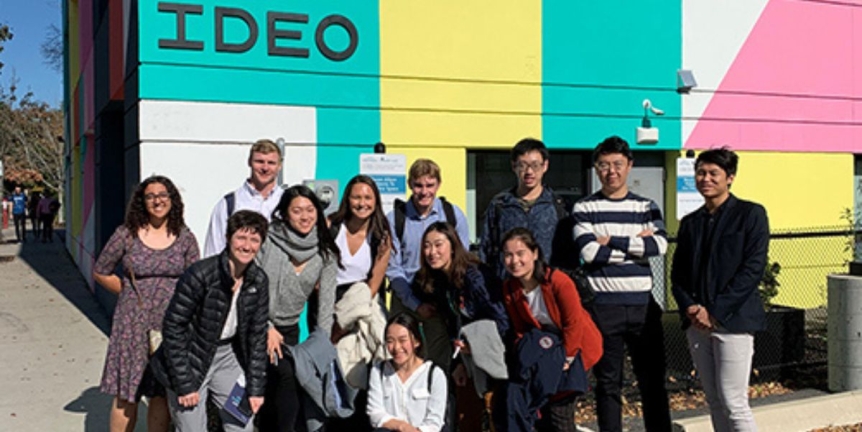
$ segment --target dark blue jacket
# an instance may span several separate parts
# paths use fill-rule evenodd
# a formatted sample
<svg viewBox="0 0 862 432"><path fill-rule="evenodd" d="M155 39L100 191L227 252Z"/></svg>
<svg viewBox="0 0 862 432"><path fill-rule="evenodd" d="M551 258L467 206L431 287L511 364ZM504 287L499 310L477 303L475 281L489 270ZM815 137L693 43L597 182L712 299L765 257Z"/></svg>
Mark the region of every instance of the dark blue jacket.
<svg viewBox="0 0 862 432"><path fill-rule="evenodd" d="M533 329L525 334L519 341L516 348L517 361L506 387L506 396L505 425L498 430L512 431L530 431L537 418L536 412L548 402L552 396L566 392L584 393L587 389L587 378L579 352L567 371L563 371L563 366L566 360L566 353L561 340L556 334L538 329Z"/></svg>
<svg viewBox="0 0 862 432"><path fill-rule="evenodd" d="M704 245L703 233L710 214L704 206L683 218L678 235L678 245L674 256L671 277L673 294L678 304L684 328L691 324L685 314L687 307L696 304L703 305L722 327L733 333L752 333L765 328L765 314L758 288L765 270L769 243L769 230L767 214L763 206L752 202L741 200L732 195L715 213L714 230L708 245ZM701 267L701 258L706 260Z"/></svg>
<svg viewBox="0 0 862 432"><path fill-rule="evenodd" d="M458 338L462 326L474 321L484 319L493 320L496 324L504 341L508 339L510 324L502 298L502 283L485 264L468 266L463 282L463 287L460 292L446 280L442 277L435 280L434 293L430 294L417 292L417 296L425 302L433 304L445 319L449 336L453 339Z"/></svg>
<svg viewBox="0 0 862 432"><path fill-rule="evenodd" d="M498 193L490 202L484 215L479 254L481 260L489 265L499 279L505 279L506 275L501 252L502 248L501 239L510 230L517 227L527 228L532 232L542 252L546 262L553 262L554 254L566 249L564 244L573 245L571 226L557 230L559 224L568 220L568 212L561 199L556 196L551 188L545 186L542 193L527 211L513 189ZM562 263L556 264L563 267L575 266L576 263Z"/></svg>

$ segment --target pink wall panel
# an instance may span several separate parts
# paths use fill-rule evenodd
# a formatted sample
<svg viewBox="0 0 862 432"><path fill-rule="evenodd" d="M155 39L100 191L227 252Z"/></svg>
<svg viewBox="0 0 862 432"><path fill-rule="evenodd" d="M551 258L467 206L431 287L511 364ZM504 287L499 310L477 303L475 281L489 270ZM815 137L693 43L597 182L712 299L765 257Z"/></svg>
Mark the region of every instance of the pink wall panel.
<svg viewBox="0 0 862 432"><path fill-rule="evenodd" d="M740 150L824 151L841 152L862 151L862 112L856 99L862 97L862 52L854 41L854 35L862 34L862 16L857 7L785 0L770 0L686 143L686 148L705 148L720 144Z"/></svg>
<svg viewBox="0 0 862 432"><path fill-rule="evenodd" d="M79 28L80 36L79 41L80 64L84 64L87 59L91 57L94 42L93 33L93 0L79 0L78 4L79 8Z"/></svg>

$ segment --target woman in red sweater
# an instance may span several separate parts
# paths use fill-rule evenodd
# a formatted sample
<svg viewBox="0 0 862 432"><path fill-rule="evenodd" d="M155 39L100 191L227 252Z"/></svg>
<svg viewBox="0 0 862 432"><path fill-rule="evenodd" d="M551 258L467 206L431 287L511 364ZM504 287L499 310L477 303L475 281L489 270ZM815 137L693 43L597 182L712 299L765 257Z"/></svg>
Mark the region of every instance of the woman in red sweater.
<svg viewBox="0 0 862 432"><path fill-rule="evenodd" d="M572 280L562 272L549 268L545 263L541 250L532 233L526 228L514 228L503 237L503 252L504 264L509 275L503 286L505 306L510 317L517 341L533 329L539 329L559 335L567 357L561 368L569 373L583 374L584 382L588 371L602 356L602 341L600 332L582 306L578 292ZM538 425L538 431L575 431L574 418L577 393L567 392L554 395L541 410L542 418ZM572 364L582 365L582 371L568 370ZM574 363L577 356L580 361Z"/></svg>

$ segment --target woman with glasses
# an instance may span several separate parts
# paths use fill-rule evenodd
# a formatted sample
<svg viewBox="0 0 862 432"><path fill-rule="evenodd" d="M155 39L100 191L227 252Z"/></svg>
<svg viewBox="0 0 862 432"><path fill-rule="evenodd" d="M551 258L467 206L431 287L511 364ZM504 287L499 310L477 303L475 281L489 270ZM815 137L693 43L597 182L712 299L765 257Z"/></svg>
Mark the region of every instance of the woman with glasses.
<svg viewBox="0 0 862 432"><path fill-rule="evenodd" d="M110 416L110 428L111 432L133 430L137 419L138 402L143 395L150 398L147 421L148 431L168 431L170 420L164 389L156 383L148 366L150 356L154 350L165 312L173 294L177 280L190 265L199 259L198 241L184 223L183 202L177 189L167 177L153 176L146 179L137 186L128 204L124 224L117 228L100 254L93 270L94 280L109 291L118 295L100 390L114 396ZM122 273L117 274L114 269L122 263Z"/></svg>

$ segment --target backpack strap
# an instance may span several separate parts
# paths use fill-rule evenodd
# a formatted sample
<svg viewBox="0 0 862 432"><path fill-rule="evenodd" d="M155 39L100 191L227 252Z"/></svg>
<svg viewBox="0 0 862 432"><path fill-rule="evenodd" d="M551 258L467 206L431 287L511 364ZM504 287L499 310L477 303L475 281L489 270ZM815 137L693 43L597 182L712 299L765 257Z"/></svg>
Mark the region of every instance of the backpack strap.
<svg viewBox="0 0 862 432"><path fill-rule="evenodd" d="M443 207L445 216L448 223L454 227L457 227L457 220L454 209L453 205L446 200L446 198L441 196L439 198Z"/></svg>
<svg viewBox="0 0 862 432"><path fill-rule="evenodd" d="M427 384L427 388L429 395L431 392L433 377L433 373L435 369L440 367L437 364L432 361L428 371Z"/></svg>
<svg viewBox="0 0 862 432"><path fill-rule="evenodd" d="M393 205L395 225L395 233L399 241L399 242L403 244L403 239L405 227L406 217L406 202L399 199L395 199Z"/></svg>
<svg viewBox="0 0 862 432"><path fill-rule="evenodd" d="M227 218L229 219L232 214L234 213L235 207L235 203L236 199L235 196L235 192L230 192L224 196L224 199L226 203L227 211Z"/></svg>

